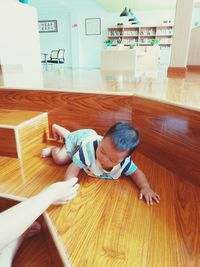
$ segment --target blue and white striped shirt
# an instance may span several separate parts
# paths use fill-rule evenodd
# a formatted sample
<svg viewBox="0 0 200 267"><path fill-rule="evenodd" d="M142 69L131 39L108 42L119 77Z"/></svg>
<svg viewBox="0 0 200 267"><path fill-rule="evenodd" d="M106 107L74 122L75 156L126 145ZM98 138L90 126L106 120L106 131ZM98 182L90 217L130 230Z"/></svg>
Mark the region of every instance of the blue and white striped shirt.
<svg viewBox="0 0 200 267"><path fill-rule="evenodd" d="M103 137L99 135L95 134L96 135L92 135L87 138L80 144L79 148L75 154L73 155L72 160L79 168L83 168L88 175L106 179L117 179L123 174L128 176L138 169L137 168L137 167L133 162L130 156L126 157L122 162L117 165L113 167L111 171L107 171L103 169L102 168L96 158L96 151L99 144Z"/></svg>

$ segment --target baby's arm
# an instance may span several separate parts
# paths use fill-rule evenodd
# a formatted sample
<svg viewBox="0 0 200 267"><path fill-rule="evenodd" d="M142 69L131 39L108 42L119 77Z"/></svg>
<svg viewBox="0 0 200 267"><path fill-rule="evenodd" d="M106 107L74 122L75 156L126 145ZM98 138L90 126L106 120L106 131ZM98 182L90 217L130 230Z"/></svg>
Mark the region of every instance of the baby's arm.
<svg viewBox="0 0 200 267"><path fill-rule="evenodd" d="M139 199L145 198L147 204L153 204L153 200L159 203L160 198L159 195L152 190L144 173L139 169L138 169L130 175L131 178L138 187L140 190Z"/></svg>
<svg viewBox="0 0 200 267"><path fill-rule="evenodd" d="M68 180L74 177L77 177L81 169L82 168L79 168L73 161L69 166L65 174L64 180Z"/></svg>
<svg viewBox="0 0 200 267"><path fill-rule="evenodd" d="M53 138L57 140L61 139L62 138L67 136L67 135L71 132L67 130L63 127L56 124L53 124L52 126L52 130Z"/></svg>

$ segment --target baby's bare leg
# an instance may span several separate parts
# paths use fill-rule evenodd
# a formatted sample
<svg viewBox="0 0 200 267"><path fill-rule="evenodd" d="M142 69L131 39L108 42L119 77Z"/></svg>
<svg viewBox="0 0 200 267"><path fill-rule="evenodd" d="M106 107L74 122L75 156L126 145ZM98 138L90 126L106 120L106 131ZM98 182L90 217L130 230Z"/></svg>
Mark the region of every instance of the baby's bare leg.
<svg viewBox="0 0 200 267"><path fill-rule="evenodd" d="M44 148L41 153L41 157L50 157L52 156L56 164L57 164L61 165L66 163L70 161L72 159L65 159L66 155L65 154L67 153L63 153L61 147L51 146L50 147ZM53 139L52 138L48 138L52 140L58 140L58 141L66 137L70 134L70 131L66 130L65 128L60 126L56 124L54 124L53 123L52 128Z"/></svg>
<svg viewBox="0 0 200 267"><path fill-rule="evenodd" d="M53 138L57 140L58 140L67 136L70 134L70 131L69 131L63 127L56 124L53 124L52 126L52 130Z"/></svg>
<svg viewBox="0 0 200 267"><path fill-rule="evenodd" d="M56 147L52 148L51 152L51 156L52 156L54 162L58 165L65 165L65 164L70 162L71 160L71 156L66 152L66 148L65 145L62 147Z"/></svg>
<svg viewBox="0 0 200 267"><path fill-rule="evenodd" d="M52 157L54 162L58 165L65 165L65 164L70 162L71 161L71 157L66 151L66 147L64 146L60 147L50 147L43 149L41 153L41 157Z"/></svg>

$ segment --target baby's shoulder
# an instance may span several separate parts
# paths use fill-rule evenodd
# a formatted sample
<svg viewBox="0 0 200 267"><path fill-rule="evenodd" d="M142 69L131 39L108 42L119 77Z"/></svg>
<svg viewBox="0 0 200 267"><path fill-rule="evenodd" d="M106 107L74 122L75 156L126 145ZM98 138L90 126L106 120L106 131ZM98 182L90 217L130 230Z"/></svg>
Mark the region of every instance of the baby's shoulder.
<svg viewBox="0 0 200 267"><path fill-rule="evenodd" d="M93 133L92 135L88 136L83 140L82 144L85 145L92 144L96 143L97 145L98 146L103 137L97 134L98 133Z"/></svg>

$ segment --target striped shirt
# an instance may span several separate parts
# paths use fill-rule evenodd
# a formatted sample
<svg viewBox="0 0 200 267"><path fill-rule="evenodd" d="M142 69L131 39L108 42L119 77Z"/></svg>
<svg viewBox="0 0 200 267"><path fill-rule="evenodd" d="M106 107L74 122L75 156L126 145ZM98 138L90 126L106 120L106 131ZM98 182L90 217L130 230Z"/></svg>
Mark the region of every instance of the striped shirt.
<svg viewBox="0 0 200 267"><path fill-rule="evenodd" d="M85 171L88 175L106 179L117 179L123 174L128 176L138 169L137 168L137 167L133 162L130 156L126 157L122 162L117 165L113 167L111 171L107 171L102 168L100 164L96 158L96 152L98 145L102 139L103 137L99 135L95 134L96 135L92 135L87 138L80 144L79 148L74 155L73 154L72 160L78 167L84 169Z"/></svg>

